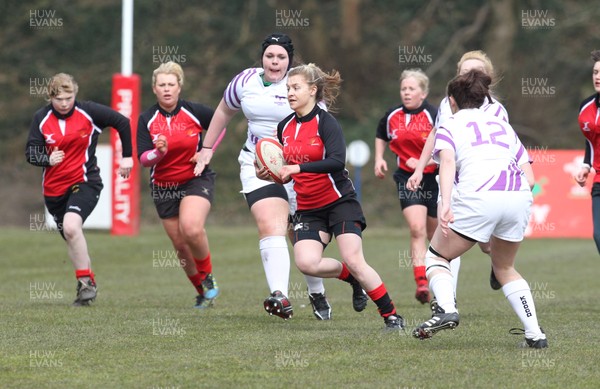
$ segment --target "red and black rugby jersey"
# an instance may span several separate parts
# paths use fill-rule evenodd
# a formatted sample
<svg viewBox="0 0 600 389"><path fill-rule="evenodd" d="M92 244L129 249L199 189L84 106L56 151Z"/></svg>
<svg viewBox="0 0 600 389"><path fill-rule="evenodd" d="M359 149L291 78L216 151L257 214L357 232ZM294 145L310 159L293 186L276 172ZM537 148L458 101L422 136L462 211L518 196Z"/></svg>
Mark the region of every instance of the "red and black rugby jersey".
<svg viewBox="0 0 600 389"><path fill-rule="evenodd" d="M105 127L113 127L118 131L122 145L122 157L132 157L130 121L124 116L108 107L91 101L80 102L76 101L72 110L67 115L62 115L53 109L51 104L37 111L31 124L26 149L26 154L28 162L34 165L44 167L43 176L43 195L52 197L64 195L71 186L77 183L92 181L101 181L95 153L99 135ZM49 156L55 147L65 152L65 158L60 164L50 167Z"/></svg>
<svg viewBox="0 0 600 389"><path fill-rule="evenodd" d="M138 159L144 152L154 149L153 141L160 135L166 136L168 149L166 154L156 165L151 168L151 181L156 184L175 185L182 184L194 178L194 164L189 161L202 146L202 132L207 130L214 111L207 106L180 99L175 109L171 112L167 112L156 104L141 114L138 121L137 134Z"/></svg>
<svg viewBox="0 0 600 389"><path fill-rule="evenodd" d="M597 173L600 172L600 94L597 93L587 98L581 103L578 120L580 129L587 140L586 145L586 152L584 162L590 165ZM600 174L596 174L594 178L594 182L600 182Z"/></svg>
<svg viewBox="0 0 600 389"><path fill-rule="evenodd" d="M419 159L427 138L433 127L437 113L437 108L430 104L425 100L421 106L414 110L408 110L402 105L396 106L387 111L380 121L376 131L376 138L381 139L389 143L390 150L397 156L397 166L402 169L410 172L415 171L405 164L410 157ZM436 171L437 165L429 165L424 169L424 173L432 173Z"/></svg>
<svg viewBox="0 0 600 389"><path fill-rule="evenodd" d="M278 124L278 138L284 147L284 156L287 164L299 164L301 172L293 176L295 190L297 194L298 211L322 208L334 202L343 196L354 192L354 187L345 168L346 148L344 137L341 127L333 116L316 105L310 113L303 117L298 117L294 112Z"/></svg>

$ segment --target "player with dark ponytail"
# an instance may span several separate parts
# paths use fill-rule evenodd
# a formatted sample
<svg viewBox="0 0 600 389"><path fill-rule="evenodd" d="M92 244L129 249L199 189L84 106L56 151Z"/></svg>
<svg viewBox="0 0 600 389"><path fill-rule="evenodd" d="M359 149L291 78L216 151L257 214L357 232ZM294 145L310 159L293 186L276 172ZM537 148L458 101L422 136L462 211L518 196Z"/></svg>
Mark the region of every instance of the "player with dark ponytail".
<svg viewBox="0 0 600 389"><path fill-rule="evenodd" d="M439 224L432 239L426 257L427 276L431 288L437 299L438 308L431 318L413 330L413 336L422 339L428 338L441 330L455 328L459 323L459 315L456 307L453 277L448 261L465 253L478 242L491 243L492 249L491 257L496 276L502 286L502 290L524 327L526 346L534 348L548 347L546 336L539 326L530 286L514 268L515 258L527 226L533 197L531 191L534 184L534 177L527 152L512 127L507 123L479 108L486 99L491 99L489 89L491 82L491 76L477 70L456 77L448 84L447 93L454 116L437 129L433 157L440 165L439 171L441 200L439 207Z"/></svg>

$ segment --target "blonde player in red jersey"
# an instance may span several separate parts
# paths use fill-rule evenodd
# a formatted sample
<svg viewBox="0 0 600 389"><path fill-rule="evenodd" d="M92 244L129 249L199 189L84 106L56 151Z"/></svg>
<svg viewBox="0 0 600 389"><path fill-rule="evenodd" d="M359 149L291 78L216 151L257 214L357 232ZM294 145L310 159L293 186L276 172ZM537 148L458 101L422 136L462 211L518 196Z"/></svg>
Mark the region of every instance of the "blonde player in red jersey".
<svg viewBox="0 0 600 389"><path fill-rule="evenodd" d="M415 281L417 286L415 296L418 301L424 304L430 301L429 289L427 281L424 260L428 240L430 240L437 225L437 211L438 185L435 178L437 174L437 165L432 162L424 170L422 183L416 192L407 188L407 181L413 172L429 134L432 130L438 109L426 101L429 90L429 79L421 69L408 69L403 71L400 77L400 95L402 104L389 109L381 119L376 130L374 173L378 178L383 179L388 168L383 154L388 144L390 149L397 157L397 168L393 175L403 215L410 230L410 255Z"/></svg>
<svg viewBox="0 0 600 389"><path fill-rule="evenodd" d="M292 112L288 103L286 90L287 72L292 67L294 52L294 46L290 37L284 34L274 33L266 37L262 43L261 67L248 68L233 78L225 90L222 99L217 108L203 148L199 156L196 172L200 173L213 157L212 147L220 129L224 126L241 110L247 120L247 139L238 157L243 195L254 218L258 230L260 254L270 294L263 302L263 306L267 313L289 320L293 314L293 308L288 296L288 291L290 272L290 257L286 237L289 231L288 217L293 218L296 196L291 183L283 186L257 177L255 169L256 152L255 147L259 139L276 137L277 124ZM332 312L331 307L327 299L322 278L305 276L314 316L319 320L330 320ZM367 303L367 298L360 286L356 283L353 287L353 306L356 311L363 311Z"/></svg>
<svg viewBox="0 0 600 389"><path fill-rule="evenodd" d="M77 101L78 84L70 74L60 73L53 76L48 86L48 99L50 103L36 112L31 125L26 150L27 161L33 165L43 167L43 189L45 205L57 224L58 229L67 244L69 258L74 266L77 280L77 295L73 306L86 306L96 299L97 286L85 237L83 231L83 224L96 206L103 186L95 154L98 138L103 128L112 127L118 131L123 148L123 157L120 163L119 174L124 178L128 178L133 165L130 122L126 117L106 106L89 101Z"/></svg>
<svg viewBox="0 0 600 389"><path fill-rule="evenodd" d="M151 168L151 195L165 231L170 239L179 259L182 268L197 292L195 307L201 309L210 307L220 292L212 270L212 264L208 238L205 225L213 200L216 174L208 167L199 177L195 175L193 158L202 145L202 139L213 117L213 110L207 106L180 99L180 93L185 80L183 70L179 64L167 61L155 69L152 76L152 88L157 100L155 104L140 115L137 128L138 156L142 165Z"/></svg>
<svg viewBox="0 0 600 389"><path fill-rule="evenodd" d="M313 63L292 68L288 74L287 95L290 106L294 112L278 124L277 135L284 148L284 157L287 164L280 169L281 178L286 182L293 179L294 189L297 195L297 210L293 225L294 261L301 272L317 277L340 279L351 284L358 282L377 306L379 314L383 317L386 329L397 330L404 328L402 317L398 314L385 286L377 272L366 262L362 247L362 231L367 225L353 185L345 168L346 147L342 129L334 117L316 103L323 100L330 106L335 102L341 81L340 74L336 70L329 74L325 73ZM343 262L323 256L324 250L335 235ZM258 174L267 179L268 175L264 167Z"/></svg>

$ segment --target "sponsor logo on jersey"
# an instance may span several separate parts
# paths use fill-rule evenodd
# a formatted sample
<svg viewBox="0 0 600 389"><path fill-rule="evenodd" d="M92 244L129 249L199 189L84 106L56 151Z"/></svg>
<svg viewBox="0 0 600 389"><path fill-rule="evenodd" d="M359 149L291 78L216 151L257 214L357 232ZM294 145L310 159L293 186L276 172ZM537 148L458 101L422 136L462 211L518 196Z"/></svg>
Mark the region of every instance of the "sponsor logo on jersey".
<svg viewBox="0 0 600 389"><path fill-rule="evenodd" d="M283 106L288 104L287 97L284 96L274 95L275 100L275 104L279 106Z"/></svg>
<svg viewBox="0 0 600 389"><path fill-rule="evenodd" d="M583 126L582 131L591 131L591 130L588 126L589 122L584 122L584 128Z"/></svg>
<svg viewBox="0 0 600 389"><path fill-rule="evenodd" d="M45 141L48 144L55 144L56 142L56 140L52 139L52 138L54 134L45 134L44 137L46 138Z"/></svg>

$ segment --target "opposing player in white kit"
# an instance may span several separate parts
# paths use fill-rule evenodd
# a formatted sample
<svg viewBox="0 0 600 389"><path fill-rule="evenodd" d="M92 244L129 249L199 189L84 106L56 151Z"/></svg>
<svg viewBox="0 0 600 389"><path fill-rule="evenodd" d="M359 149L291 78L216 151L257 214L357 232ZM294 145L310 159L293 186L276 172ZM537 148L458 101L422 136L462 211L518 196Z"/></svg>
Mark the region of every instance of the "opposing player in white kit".
<svg viewBox="0 0 600 389"><path fill-rule="evenodd" d="M249 68L240 73L230 82L214 115L197 161L196 174L200 174L212 158L212 147L222 129L241 108L248 121L248 137L238 159L243 193L258 227L260 252L270 292L270 296L264 302L264 308L269 313L287 319L292 317L293 311L291 304L287 297L290 271L290 259L286 237L288 230L288 215L295 212L295 194L290 183L284 186L260 179L256 176L255 164L255 146L260 138L276 138L277 124L292 112L287 99L287 73L293 61L294 48L290 38L283 34L270 34L262 43L262 68ZM322 278L305 276L308 287L309 297L316 318L322 320L330 320L331 308L326 298ZM354 295L354 310L363 310L367 302L367 297L358 285Z"/></svg>
<svg viewBox="0 0 600 389"><path fill-rule="evenodd" d="M514 268L515 257L526 228L533 199L531 189L534 184L534 177L527 152L515 132L509 124L493 115L479 109L485 99L491 99L489 93L490 77L481 71L473 70L466 74L457 76L449 83L447 92L454 115L437 129L433 157L440 165L439 173L441 197L439 215L440 223L432 239L426 258L427 277L439 304L438 312L413 331L413 336L422 339L428 338L440 330L454 328L459 325L459 315L456 308L454 286L448 260L463 254L478 242L490 242L492 262L504 294L524 326L526 345L535 348L548 347L547 339L538 324L535 307L529 285Z"/></svg>
<svg viewBox="0 0 600 389"><path fill-rule="evenodd" d="M436 131L442 124L452 116L452 113L448 97L444 97L440 104L433 129L430 133L423 149L415 171L412 176L408 179L407 188L411 190L416 191L421 184L423 177L423 171L431 159L431 154L434 147L434 139ZM487 54L480 50L474 50L463 54L457 64L457 75L465 74L474 69L481 71L491 77L492 81L491 90L496 82L496 77L494 67L490 59ZM509 121L507 111L501 103L493 97L493 90L490 94L491 99L486 99L479 108L480 109L508 123ZM454 287L456 292L461 260L459 256L451 261L451 269L455 283ZM490 275L490 286L495 290L499 290L502 286L498 281L492 268ZM489 244L479 243L481 249L485 254L490 254L490 248ZM434 297L431 301L431 305L433 312L437 307L437 301Z"/></svg>

